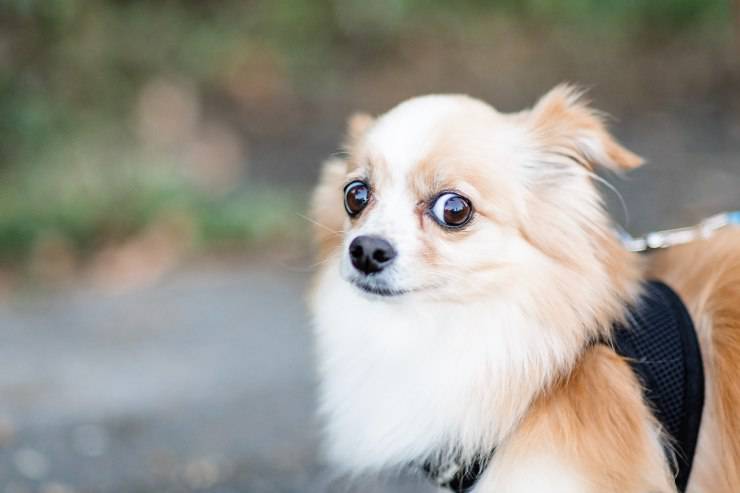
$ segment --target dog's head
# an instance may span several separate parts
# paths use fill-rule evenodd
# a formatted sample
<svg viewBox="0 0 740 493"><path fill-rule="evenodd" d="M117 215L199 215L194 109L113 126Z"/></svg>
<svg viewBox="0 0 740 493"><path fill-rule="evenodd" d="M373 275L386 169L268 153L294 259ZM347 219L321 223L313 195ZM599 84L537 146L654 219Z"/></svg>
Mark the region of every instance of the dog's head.
<svg viewBox="0 0 740 493"><path fill-rule="evenodd" d="M350 120L346 146L346 157L328 162L312 203L322 257L338 260L341 277L363 296L391 302L410 297L440 301L464 302L523 286L565 289L566 277L605 281L605 285L626 289L634 273L623 272L622 255L612 233L594 182L594 168L599 166L620 172L640 165L642 159L619 145L606 129L600 116L579 99L579 93L568 86L558 86L541 99L531 110L505 115L479 100L457 95L422 96L405 102L378 118L358 114ZM527 296L536 296L530 289Z"/></svg>

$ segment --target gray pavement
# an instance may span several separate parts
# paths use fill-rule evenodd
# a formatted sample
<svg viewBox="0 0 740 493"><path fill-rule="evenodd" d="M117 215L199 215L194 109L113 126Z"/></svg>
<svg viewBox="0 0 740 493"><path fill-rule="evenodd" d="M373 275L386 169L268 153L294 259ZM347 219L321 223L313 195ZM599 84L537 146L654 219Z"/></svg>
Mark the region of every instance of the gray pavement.
<svg viewBox="0 0 740 493"><path fill-rule="evenodd" d="M350 481L334 479L318 453L318 429L314 416L314 379L311 362L311 340L303 300L308 275L299 273L301 266L272 260L189 266L148 287L115 296L79 286L51 296L37 295L0 302L0 493L139 492L291 492L423 493L434 489L412 478ZM735 130L708 120L702 125L683 123L678 119L659 115L638 120L616 130L636 151L646 156L651 163L622 182L608 177L621 191L631 213L629 228L634 232L689 223L721 209L740 208L740 138ZM623 216L614 194L608 193L608 203L622 223Z"/></svg>
<svg viewBox="0 0 740 493"><path fill-rule="evenodd" d="M157 492L182 491L239 492L430 491L422 485L413 486L407 481L360 480L352 484L332 478L317 450L317 427L314 413L310 334L302 301L307 276L286 265L260 266L248 263L240 266L207 266L180 272L152 287L125 294L107 295L83 289L42 299L16 300L0 306L0 447L0 491L9 492Z"/></svg>

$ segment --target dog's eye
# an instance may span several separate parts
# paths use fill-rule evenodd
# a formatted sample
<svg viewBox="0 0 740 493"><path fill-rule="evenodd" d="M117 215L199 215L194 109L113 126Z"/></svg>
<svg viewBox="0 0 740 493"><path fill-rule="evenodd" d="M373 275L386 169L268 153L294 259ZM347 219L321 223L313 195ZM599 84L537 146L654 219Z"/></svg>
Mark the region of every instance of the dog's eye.
<svg viewBox="0 0 740 493"><path fill-rule="evenodd" d="M460 227L466 224L472 216L472 207L469 200L456 193L448 192L439 196L432 205L431 210L432 215L439 224L448 227Z"/></svg>
<svg viewBox="0 0 740 493"><path fill-rule="evenodd" d="M353 181L346 186L344 192L344 205L347 212L350 216L355 216L361 212L368 204L370 196L370 190L367 184L361 181Z"/></svg>

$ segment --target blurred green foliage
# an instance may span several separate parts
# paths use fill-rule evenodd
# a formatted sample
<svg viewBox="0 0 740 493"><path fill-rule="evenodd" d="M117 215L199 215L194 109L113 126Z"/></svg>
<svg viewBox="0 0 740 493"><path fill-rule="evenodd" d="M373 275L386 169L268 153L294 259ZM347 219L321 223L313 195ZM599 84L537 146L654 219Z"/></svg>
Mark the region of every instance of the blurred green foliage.
<svg viewBox="0 0 740 493"><path fill-rule="evenodd" d="M190 78L205 89L218 89L230 73L256 57L270 56L294 76L311 79L330 66L342 68L336 57L348 56L360 49L386 49L400 33L437 20L451 29L466 30L482 15L509 15L531 23L577 23L578 29L614 29L626 35L679 29L712 21L713 27L730 17L728 0L628 0L617 2L594 0L463 0L452 2L441 0L381 0L374 2L359 0L216 1L52 0L4 0L0 5L2 60L0 67L0 130L3 140L0 157L4 167L34 157L41 151L63 147L65 139L122 140L130 139L127 113L140 85L155 73L174 73ZM450 18L463 19L467 24L449 23Z"/></svg>
<svg viewBox="0 0 740 493"><path fill-rule="evenodd" d="M331 80L369 53L393 53L402 38L417 29L474 32L483 19L498 15L536 26L558 25L580 30L609 30L624 39L666 36L687 28L727 31L729 2L721 0L627 0L613 3L599 0L462 0L453 2L440 0L292 0L280 1L258 0L1 0L0 7L0 176L0 258L22 262L40 236L51 230L66 237L83 253L107 239L137 234L164 211L175 208L192 217L198 243L221 239L248 241L292 228L296 201L289 193L255 192L257 186L240 184L227 194L204 191L172 166L159 166L158 162L171 160L166 150L144 152L134 124L137 99L144 84L162 73L190 81L200 99L228 106L235 105L234 81L274 74L263 86L285 77L296 91L308 93L332 86Z"/></svg>

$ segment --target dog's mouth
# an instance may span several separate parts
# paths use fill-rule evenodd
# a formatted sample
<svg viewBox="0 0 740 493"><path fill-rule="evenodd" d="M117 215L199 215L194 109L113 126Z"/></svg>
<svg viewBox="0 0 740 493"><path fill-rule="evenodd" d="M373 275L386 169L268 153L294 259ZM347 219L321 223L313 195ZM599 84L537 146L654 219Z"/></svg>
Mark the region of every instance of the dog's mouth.
<svg viewBox="0 0 740 493"><path fill-rule="evenodd" d="M410 290L398 289L389 288L389 287L373 285L361 282L362 281L353 281L352 283L363 292L374 295L384 297L395 297L400 296L406 294L410 292Z"/></svg>

